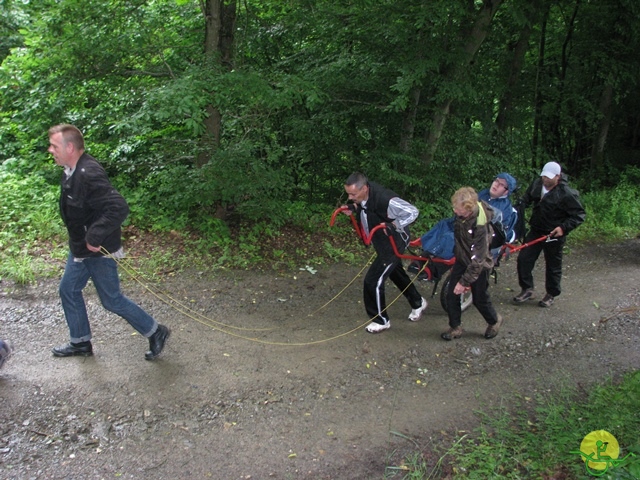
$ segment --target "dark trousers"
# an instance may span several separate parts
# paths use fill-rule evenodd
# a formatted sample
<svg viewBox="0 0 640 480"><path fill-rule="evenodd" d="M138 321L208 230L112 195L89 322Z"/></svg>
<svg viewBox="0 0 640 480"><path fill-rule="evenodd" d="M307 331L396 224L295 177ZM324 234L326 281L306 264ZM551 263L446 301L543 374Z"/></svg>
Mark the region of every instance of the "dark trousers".
<svg viewBox="0 0 640 480"><path fill-rule="evenodd" d="M386 235L382 238L378 236L385 233L379 232L373 242L377 255L366 275L364 281L363 295L365 308L369 318L378 323L383 324L389 320L385 295L385 283L388 277L405 296L413 309L421 307L422 297L406 272L400 258L396 256ZM405 248L404 244L397 234L393 236L401 254Z"/></svg>
<svg viewBox="0 0 640 480"><path fill-rule="evenodd" d="M490 269L484 269L475 282L470 285L473 298L473 304L488 324L493 325L497 323L497 314L492 304L488 290L489 286L489 279ZM446 299L450 328L457 328L461 323L461 296L453 293L454 288L466 271L466 267L463 263L456 262L453 267L450 275Z"/></svg>
<svg viewBox="0 0 640 480"><path fill-rule="evenodd" d="M539 257L541 252L544 252L545 264L545 284L546 292L555 297L560 295L561 287L563 248L567 237L561 237L555 241L538 243L525 248L519 252L517 263L517 268L519 285L523 289L534 289L533 270L536 262ZM535 232L529 232L525 238L525 243L545 235L545 233Z"/></svg>

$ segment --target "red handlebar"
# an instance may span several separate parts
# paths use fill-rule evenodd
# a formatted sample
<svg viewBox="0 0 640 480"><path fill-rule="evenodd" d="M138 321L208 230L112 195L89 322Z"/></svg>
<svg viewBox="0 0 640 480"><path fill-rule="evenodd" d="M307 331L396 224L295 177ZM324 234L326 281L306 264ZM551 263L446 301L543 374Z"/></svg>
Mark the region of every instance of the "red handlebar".
<svg viewBox="0 0 640 480"><path fill-rule="evenodd" d="M362 239L364 243L368 245L368 244L363 236L361 229L358 225L353 213L349 214L352 225L355 230L358 237ZM350 208L347 206L343 206L336 209L333 213L330 222L330 226L333 226L336 218L339 213L343 213L347 211L351 212Z"/></svg>
<svg viewBox="0 0 640 480"><path fill-rule="evenodd" d="M520 245L515 245L507 243L502 247L503 251L509 250L509 253L513 253L535 244L539 243L543 241L555 241L558 239L552 239L549 235L545 235L538 238Z"/></svg>

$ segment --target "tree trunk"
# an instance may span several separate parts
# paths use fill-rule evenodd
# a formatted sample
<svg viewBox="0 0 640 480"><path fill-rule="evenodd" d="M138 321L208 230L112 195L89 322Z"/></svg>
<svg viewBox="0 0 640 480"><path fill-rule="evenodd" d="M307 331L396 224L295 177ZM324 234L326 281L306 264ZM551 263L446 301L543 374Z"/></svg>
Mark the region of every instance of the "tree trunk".
<svg viewBox="0 0 640 480"><path fill-rule="evenodd" d="M472 62L477 52L488 34L488 28L503 0L484 0L483 5L471 30L463 46L464 58L459 64L445 73L445 80L449 82L454 82L463 74L465 70ZM446 99L437 106L432 118L431 124L431 128L425 132L425 138L427 143L426 148L421 157L422 162L427 166L432 162L448 116L453 99Z"/></svg>
<svg viewBox="0 0 640 480"><path fill-rule="evenodd" d="M542 112L544 104L544 99L541 86L546 76L545 67L546 33L549 13L550 13L550 3L547 3L541 25L541 29L539 45L534 98L534 110L535 108L532 138L532 149L531 168L536 168L540 165L539 154L540 134L542 119Z"/></svg>
<svg viewBox="0 0 640 480"><path fill-rule="evenodd" d="M410 104L406 109L403 116L402 129L399 148L402 153L409 153L415 130L415 122L421 93L421 89L417 87L413 87L410 93Z"/></svg>
<svg viewBox="0 0 640 480"><path fill-rule="evenodd" d="M599 106L599 110L601 117L597 134L593 146L591 158L591 173L594 174L603 170L604 149L606 142L610 125L613 107L613 87L610 81L604 87Z"/></svg>
<svg viewBox="0 0 640 480"><path fill-rule="evenodd" d="M205 21L204 55L206 64L212 68L216 63L227 69L232 68L233 49L236 14L236 1L232 0L225 4L225 0L201 0L201 6ZM213 104L209 104L206 108L207 115L204 121L205 131L200 139L199 152L196 158L196 166L200 167L206 164L219 145L220 141L222 116L220 112Z"/></svg>
<svg viewBox="0 0 640 480"><path fill-rule="evenodd" d="M546 138L544 142L546 153L551 155L555 158L559 159L563 158L568 159L572 155L563 155L563 148L572 149L562 137L562 128L564 118L560 115L563 111L564 94L569 63L569 56L568 52L574 33L576 24L576 20L580 5L581 0L575 0L574 10L569 22L565 39L563 43L561 57L556 97L556 103L553 109L554 113L549 120L546 130Z"/></svg>
<svg viewBox="0 0 640 480"><path fill-rule="evenodd" d="M511 63L509 76L504 94L500 100L496 120L496 127L499 132L504 133L511 125L511 114L513 106L514 91L518 83L524 62L525 56L528 49L530 36L532 31L532 21L522 29L518 40L513 50L513 54Z"/></svg>

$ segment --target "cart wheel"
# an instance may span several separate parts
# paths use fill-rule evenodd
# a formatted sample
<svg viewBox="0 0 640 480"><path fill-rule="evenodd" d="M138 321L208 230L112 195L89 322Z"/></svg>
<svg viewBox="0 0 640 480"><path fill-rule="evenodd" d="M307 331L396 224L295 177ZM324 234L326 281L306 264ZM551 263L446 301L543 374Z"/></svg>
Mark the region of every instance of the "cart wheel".
<svg viewBox="0 0 640 480"><path fill-rule="evenodd" d="M440 293L440 302L443 309L447 312L446 292L448 291L450 278L450 271L442 282L442 287ZM463 312L471 306L473 300L471 290L470 292L465 293L460 296L461 300L461 309Z"/></svg>

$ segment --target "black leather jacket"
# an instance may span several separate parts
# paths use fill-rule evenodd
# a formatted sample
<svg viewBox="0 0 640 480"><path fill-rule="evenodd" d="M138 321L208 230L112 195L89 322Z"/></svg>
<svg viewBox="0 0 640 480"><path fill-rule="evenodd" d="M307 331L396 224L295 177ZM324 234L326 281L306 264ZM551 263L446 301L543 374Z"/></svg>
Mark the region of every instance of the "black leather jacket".
<svg viewBox="0 0 640 480"><path fill-rule="evenodd" d="M543 197L541 197L542 189L542 183L541 178L535 179L524 194L520 202L525 207L533 204L533 210L529 223L531 230L542 235L549 233L558 226L562 227L565 236L585 221L586 213L579 199L579 193L568 185L566 178L563 174L558 184Z"/></svg>
<svg viewBox="0 0 640 480"><path fill-rule="evenodd" d="M121 248L121 225L129 213L129 208L125 200L111 184L103 167L90 155L83 153L78 161L74 172L69 178L63 173L61 182L60 211L61 215L69 234L69 246L73 255L80 258L103 255L98 252L92 252L86 248L86 243L95 246L103 246L110 254Z"/></svg>

